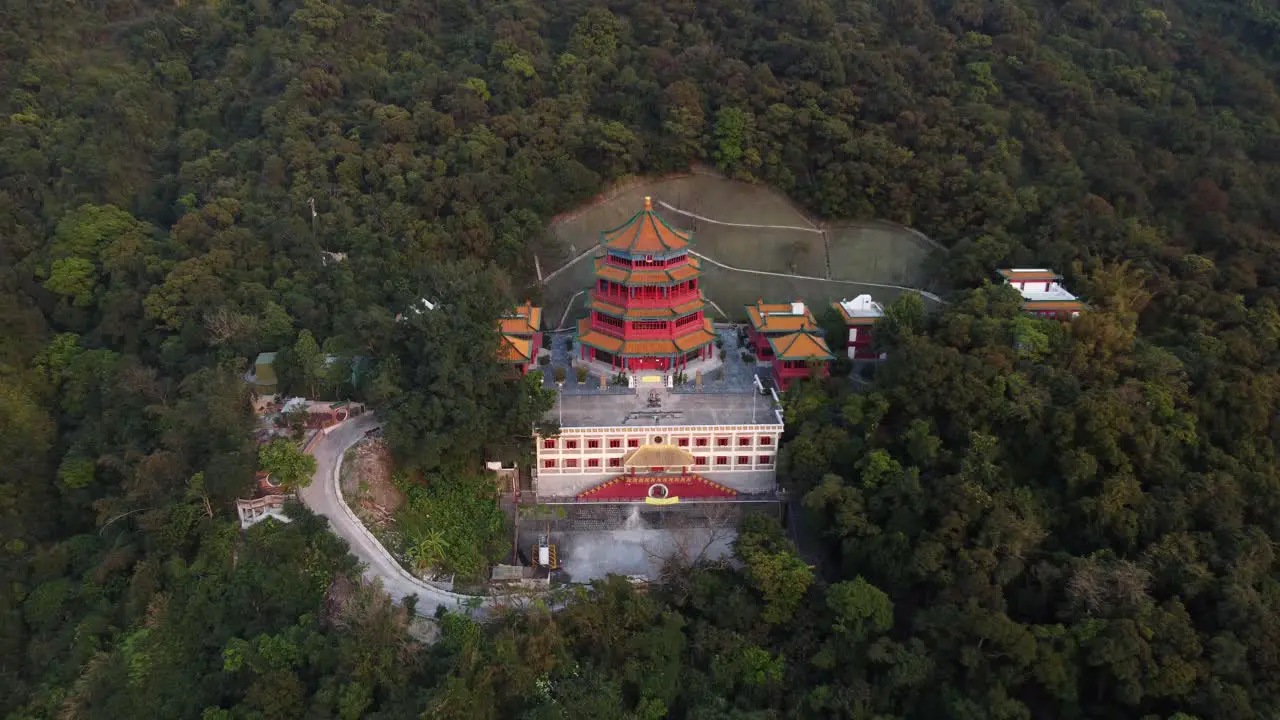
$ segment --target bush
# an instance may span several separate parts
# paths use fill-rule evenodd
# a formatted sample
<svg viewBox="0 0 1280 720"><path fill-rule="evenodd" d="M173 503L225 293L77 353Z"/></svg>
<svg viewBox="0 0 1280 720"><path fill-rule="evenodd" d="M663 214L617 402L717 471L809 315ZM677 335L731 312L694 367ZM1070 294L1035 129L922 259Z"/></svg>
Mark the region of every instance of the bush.
<svg viewBox="0 0 1280 720"><path fill-rule="evenodd" d="M541 355L538 359L538 365L542 366L546 366L550 364L551 359L550 355Z"/></svg>
<svg viewBox="0 0 1280 720"><path fill-rule="evenodd" d="M747 350L743 350L741 354L741 358L744 363L748 364L752 364L756 363L756 359L755 355L751 352Z"/></svg>
<svg viewBox="0 0 1280 720"><path fill-rule="evenodd" d="M566 370L563 366L556 366L553 371L553 377L556 383L563 383L565 380L567 375Z"/></svg>
<svg viewBox="0 0 1280 720"><path fill-rule="evenodd" d="M466 577L480 577L489 563L501 553L504 536L504 517L495 500L496 489L490 475L442 474L427 477L425 484L416 484L408 488L406 504L396 514L396 523L405 541L404 554L419 572L432 568Z"/></svg>
<svg viewBox="0 0 1280 720"><path fill-rule="evenodd" d="M586 383L588 376L588 369L584 366L576 366L574 369L577 382L580 384Z"/></svg>
<svg viewBox="0 0 1280 720"><path fill-rule="evenodd" d="M611 378L611 383L618 386L627 385L628 381L627 374L620 371Z"/></svg>
<svg viewBox="0 0 1280 720"><path fill-rule="evenodd" d="M727 351L722 348L719 351L719 357L722 363L726 360L727 356Z"/></svg>
<svg viewBox="0 0 1280 720"><path fill-rule="evenodd" d="M830 371L832 376L847 377L853 369L853 362L846 356L838 356L831 362Z"/></svg>

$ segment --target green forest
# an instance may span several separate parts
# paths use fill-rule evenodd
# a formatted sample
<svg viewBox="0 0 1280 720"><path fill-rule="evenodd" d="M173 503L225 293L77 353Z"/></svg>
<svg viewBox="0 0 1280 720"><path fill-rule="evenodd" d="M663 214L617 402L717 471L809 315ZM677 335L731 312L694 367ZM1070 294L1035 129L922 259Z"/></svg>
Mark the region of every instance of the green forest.
<svg viewBox="0 0 1280 720"><path fill-rule="evenodd" d="M1226 0L184 0L0 0L0 650L0 715L13 719L519 718L1244 720L1280 717L1280 209L1280 12L1273 3ZM376 407L398 462L426 473L474 470L486 452L516 444L547 403L532 387L514 395L494 357L500 309L527 295L546 222L627 176L679 171L696 164L781 189L816 216L888 219L915 227L951 249L935 266L950 303L934 314L909 297L892 306L877 332L887 359L868 388L811 382L788 394L780 479L799 503L803 552L775 521L747 520L729 564L674 568L643 592L620 578L580 590L563 610L513 612L485 623L446 614L437 643L407 631L410 612L359 580L354 561L320 518L298 509L293 522L238 529L233 501L251 487L258 457L244 372L259 351L286 350L281 381L300 389L323 381ZM1056 267L1092 308L1069 325L1023 316L1014 292L990 284L998 266ZM340 372L319 379L317 352L380 360L353 388ZM448 312L394 317L427 296Z"/></svg>

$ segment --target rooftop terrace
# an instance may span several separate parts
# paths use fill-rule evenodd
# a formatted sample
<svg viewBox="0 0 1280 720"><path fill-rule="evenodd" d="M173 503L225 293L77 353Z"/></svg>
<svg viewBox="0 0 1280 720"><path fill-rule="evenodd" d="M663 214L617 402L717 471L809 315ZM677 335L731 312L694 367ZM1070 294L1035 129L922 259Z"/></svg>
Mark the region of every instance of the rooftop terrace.
<svg viewBox="0 0 1280 720"><path fill-rule="evenodd" d="M780 424L770 396L752 392L707 394L673 393L660 386L654 390L661 402L656 406L649 403L650 389L639 383L634 394L562 395L547 416L548 420L560 423L563 428L625 426L650 427L659 426Z"/></svg>

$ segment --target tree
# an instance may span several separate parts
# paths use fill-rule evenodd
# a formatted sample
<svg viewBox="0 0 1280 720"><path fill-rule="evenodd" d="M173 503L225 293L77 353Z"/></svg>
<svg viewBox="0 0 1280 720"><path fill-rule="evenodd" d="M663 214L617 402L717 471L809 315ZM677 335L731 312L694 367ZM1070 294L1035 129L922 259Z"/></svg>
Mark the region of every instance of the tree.
<svg viewBox="0 0 1280 720"><path fill-rule="evenodd" d="M261 469L270 474L271 480L289 492L308 487L318 466L314 457L301 451L295 442L289 439L277 438L259 449L259 464Z"/></svg>
<svg viewBox="0 0 1280 720"><path fill-rule="evenodd" d="M291 359L298 376L310 398L318 398L317 389L324 378L326 367L326 358L320 349L309 330L304 329L299 332L297 340L292 349Z"/></svg>

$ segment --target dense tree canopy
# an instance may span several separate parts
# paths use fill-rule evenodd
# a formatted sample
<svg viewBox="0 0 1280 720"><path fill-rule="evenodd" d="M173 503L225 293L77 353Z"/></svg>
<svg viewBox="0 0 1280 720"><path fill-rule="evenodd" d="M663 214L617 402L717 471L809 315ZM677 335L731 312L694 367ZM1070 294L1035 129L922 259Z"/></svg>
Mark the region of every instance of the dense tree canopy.
<svg viewBox="0 0 1280 720"><path fill-rule="evenodd" d="M0 1L0 594L0 707L13 717L432 717L1263 718L1280 712L1276 575L1280 369L1280 95L1280 19L1267 3L1002 0L809 0L786 3L666 0L297 0L292 2L113 0L65 4ZM313 516L237 533L231 502L251 484L256 462L243 371L259 351L281 350L282 382L294 390L367 400L382 414L399 461L428 471L476 467L484 452L524 435L547 401L531 382L512 391L493 360L496 312L525 295L545 222L625 174L683 170L693 162L780 188L822 216L882 217L915 226L952 249L936 268L955 293L936 316L907 301L895 306L878 334L890 358L867 389L812 385L790 395L782 473L806 523L802 555L780 529L754 520L742 529L734 567L678 568L645 595L614 579L555 613L526 612L485 627L451 616L431 649L418 645L405 613L369 587L350 587L351 560ZM1094 308L1068 326L1022 317L1011 293L982 285L1000 264L1058 267ZM355 356L378 361L360 381L344 370ZM413 313L423 297L442 312Z"/></svg>

